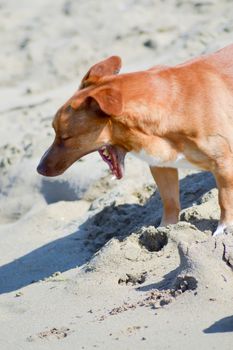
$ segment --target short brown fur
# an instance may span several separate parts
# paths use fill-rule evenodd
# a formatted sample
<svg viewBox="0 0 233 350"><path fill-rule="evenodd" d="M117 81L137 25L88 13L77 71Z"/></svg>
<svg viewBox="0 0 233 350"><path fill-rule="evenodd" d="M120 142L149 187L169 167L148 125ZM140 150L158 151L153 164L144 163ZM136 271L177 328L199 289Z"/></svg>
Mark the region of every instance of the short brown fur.
<svg viewBox="0 0 233 350"><path fill-rule="evenodd" d="M175 160L181 152L189 162L201 169L211 171L215 176L219 191L219 202L221 210L220 224L228 225L233 224L233 44L212 54L203 56L174 67L157 66L145 71L117 75L121 65L120 57L114 56L93 66L83 78L80 88L65 104L57 113L53 123L56 136L53 144L43 157L37 171L48 176L55 176L60 174L79 158L98 149L107 143L120 146L127 152L144 150L149 154L160 158L165 162ZM164 225L177 222L180 208L179 198L177 169L157 167L151 167L152 174L159 187L164 206L164 212L162 221Z"/></svg>

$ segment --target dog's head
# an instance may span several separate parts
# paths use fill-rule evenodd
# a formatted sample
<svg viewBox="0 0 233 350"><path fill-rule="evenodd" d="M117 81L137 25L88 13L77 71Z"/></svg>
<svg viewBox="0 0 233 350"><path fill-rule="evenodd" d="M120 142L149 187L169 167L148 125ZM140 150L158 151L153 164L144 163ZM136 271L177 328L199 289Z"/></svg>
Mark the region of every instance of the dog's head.
<svg viewBox="0 0 233 350"><path fill-rule="evenodd" d="M38 166L37 171L41 174L47 176L56 176L62 174L66 169L83 156L94 151L98 150L102 157L108 164L111 170L118 179L122 177L124 158L126 151L122 145L116 144L113 137L111 116L117 116L122 114L123 108L123 103L121 91L119 84L112 84L109 77L119 72L121 65L120 57L114 56L93 66L83 78L79 90L58 110L53 121L53 127L55 131L55 138L53 143L43 156Z"/></svg>

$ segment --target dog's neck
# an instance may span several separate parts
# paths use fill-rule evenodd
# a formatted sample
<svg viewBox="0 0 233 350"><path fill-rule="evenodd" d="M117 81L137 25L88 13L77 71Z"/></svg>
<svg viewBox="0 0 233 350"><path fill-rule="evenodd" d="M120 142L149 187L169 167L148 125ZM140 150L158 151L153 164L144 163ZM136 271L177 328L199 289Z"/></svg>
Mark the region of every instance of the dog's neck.
<svg viewBox="0 0 233 350"><path fill-rule="evenodd" d="M171 79L168 81L157 73L147 71L135 74L133 73L120 75L111 79L111 84L121 85L121 90L123 94L124 107L123 112L120 116L111 116L111 134L113 138L112 142L126 146L128 150L140 150L152 142L154 137L166 137L166 134L171 133L172 120L172 104L175 96L169 96L169 85L172 84ZM149 90L151 94L147 94ZM165 100L167 104L163 104Z"/></svg>

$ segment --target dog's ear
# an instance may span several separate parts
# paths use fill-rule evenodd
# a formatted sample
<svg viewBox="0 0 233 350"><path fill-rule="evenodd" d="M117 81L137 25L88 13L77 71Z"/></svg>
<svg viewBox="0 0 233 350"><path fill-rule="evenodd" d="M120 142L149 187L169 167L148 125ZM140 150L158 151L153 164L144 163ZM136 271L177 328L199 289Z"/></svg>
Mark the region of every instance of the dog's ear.
<svg viewBox="0 0 233 350"><path fill-rule="evenodd" d="M99 107L105 114L110 115L118 116L118 115L122 114L123 108L123 100L121 91L119 89L108 87L97 87L88 92L84 90L79 91L78 95L75 97L73 97L70 104L73 109L78 109L79 106L88 98L92 98L96 101L99 106Z"/></svg>
<svg viewBox="0 0 233 350"><path fill-rule="evenodd" d="M84 88L90 84L98 81L98 79L104 76L118 74L121 68L121 58L118 56L112 56L92 66L83 78L81 82L80 89Z"/></svg>
<svg viewBox="0 0 233 350"><path fill-rule="evenodd" d="M122 114L123 108L123 100L121 91L118 89L108 87L103 89L99 88L95 89L91 95L91 97L95 99L99 106L101 110L105 113L109 115L113 115L117 116L121 114Z"/></svg>

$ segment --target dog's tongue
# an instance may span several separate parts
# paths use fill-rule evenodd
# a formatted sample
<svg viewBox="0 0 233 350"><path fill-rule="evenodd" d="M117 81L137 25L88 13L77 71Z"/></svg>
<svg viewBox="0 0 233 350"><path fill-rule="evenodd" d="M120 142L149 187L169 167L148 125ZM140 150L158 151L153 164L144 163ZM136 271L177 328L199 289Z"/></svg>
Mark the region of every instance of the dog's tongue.
<svg viewBox="0 0 233 350"><path fill-rule="evenodd" d="M118 146L105 146L98 150L103 160L108 164L111 171L116 177L117 179L121 179L123 177L124 167L124 160L126 152L122 147Z"/></svg>

